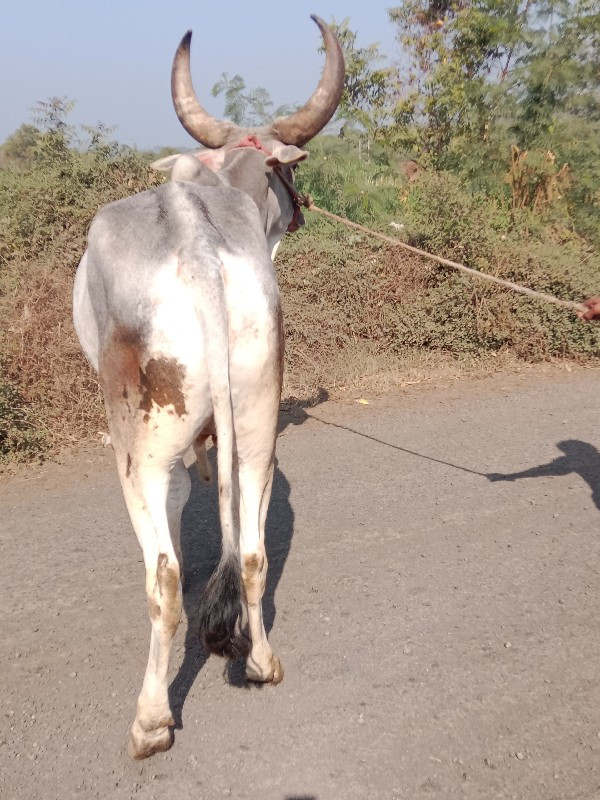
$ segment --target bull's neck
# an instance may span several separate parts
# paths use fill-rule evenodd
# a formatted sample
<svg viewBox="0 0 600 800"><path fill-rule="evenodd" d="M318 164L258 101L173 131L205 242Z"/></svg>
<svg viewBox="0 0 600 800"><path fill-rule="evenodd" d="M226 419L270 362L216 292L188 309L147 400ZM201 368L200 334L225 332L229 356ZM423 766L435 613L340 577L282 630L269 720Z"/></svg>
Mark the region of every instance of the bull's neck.
<svg viewBox="0 0 600 800"><path fill-rule="evenodd" d="M264 155L257 151L251 151L243 149L229 155L228 162L220 171L220 176L231 186L247 194L253 201L257 207L270 251L279 243L281 236L275 233L273 223L273 198L270 189L270 172L265 164Z"/></svg>

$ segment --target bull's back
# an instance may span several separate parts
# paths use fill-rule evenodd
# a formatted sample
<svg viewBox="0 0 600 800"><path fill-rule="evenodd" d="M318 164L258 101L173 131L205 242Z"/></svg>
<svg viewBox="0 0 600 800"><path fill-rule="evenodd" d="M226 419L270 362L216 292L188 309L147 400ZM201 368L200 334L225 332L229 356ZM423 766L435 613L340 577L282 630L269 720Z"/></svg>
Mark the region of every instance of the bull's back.
<svg viewBox="0 0 600 800"><path fill-rule="evenodd" d="M96 216L89 230L88 247L77 273L74 291L74 319L79 339L92 365L98 370L102 352L114 330L128 331L129 337L144 341L147 351L169 347L193 335L197 344L203 333L197 325L198 308L205 303L219 304L215 288L222 281L231 325L232 343L248 342L249 330L278 314L279 300L276 279L256 205L245 194L229 187L204 187L189 183L172 182L106 206Z"/></svg>

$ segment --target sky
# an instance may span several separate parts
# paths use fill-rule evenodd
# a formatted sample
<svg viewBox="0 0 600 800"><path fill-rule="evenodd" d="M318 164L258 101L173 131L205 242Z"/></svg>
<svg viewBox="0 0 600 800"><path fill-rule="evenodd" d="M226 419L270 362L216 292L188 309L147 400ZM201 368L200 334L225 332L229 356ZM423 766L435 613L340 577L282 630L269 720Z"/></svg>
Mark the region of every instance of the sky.
<svg viewBox="0 0 600 800"><path fill-rule="evenodd" d="M359 47L379 42L383 53L393 58L399 54L387 13L388 6L372 0L311 0L310 4L285 4L271 0L244 2L238 0L204 3L199 0L37 0L4 0L0 33L0 144L23 123L32 121L32 109L37 102L53 96L65 96L77 102L70 119L73 124L117 126L112 137L123 143L146 149L162 146L189 148L194 144L175 117L170 96L170 72L173 55L184 32L192 28L191 65L195 90L203 106L215 116L222 116L223 99L211 97L210 90L222 73L243 75L247 87L265 87L275 104L304 104L318 83L325 57L318 51L321 35L309 15L315 12L327 22L350 18L352 29L357 31Z"/></svg>

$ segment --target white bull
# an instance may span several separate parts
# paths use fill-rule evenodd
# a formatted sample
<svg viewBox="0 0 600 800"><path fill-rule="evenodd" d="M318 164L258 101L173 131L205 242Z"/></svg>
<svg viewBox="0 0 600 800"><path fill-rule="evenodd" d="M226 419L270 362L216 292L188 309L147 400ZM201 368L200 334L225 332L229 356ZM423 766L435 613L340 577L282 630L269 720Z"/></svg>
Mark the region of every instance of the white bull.
<svg viewBox="0 0 600 800"><path fill-rule="evenodd" d="M93 220L74 286L74 321L81 345L100 377L123 495L145 560L147 596L152 629L148 663L128 744L130 757L141 758L171 747L173 719L168 699L167 674L170 647L182 611L180 518L191 488L183 460L185 451L194 444L202 477L210 475L203 442L212 434L218 437L219 510L223 539L221 560L204 593L200 608L201 636L209 650L230 657L245 656L248 680L278 683L284 673L266 638L261 605L267 571L263 533L272 484L276 428L282 376L283 340L279 292L271 255L285 232L303 222L294 198L292 168L308 155L300 148L326 124L336 109L343 86L343 56L334 34L316 17L327 50L325 66L318 89L303 108L263 129L243 129L210 117L196 99L189 73L190 32L182 40L173 63L172 90L176 111L185 128L209 150L161 160L155 166L172 170L172 182L106 206ZM241 626L243 603L247 611L249 637Z"/></svg>

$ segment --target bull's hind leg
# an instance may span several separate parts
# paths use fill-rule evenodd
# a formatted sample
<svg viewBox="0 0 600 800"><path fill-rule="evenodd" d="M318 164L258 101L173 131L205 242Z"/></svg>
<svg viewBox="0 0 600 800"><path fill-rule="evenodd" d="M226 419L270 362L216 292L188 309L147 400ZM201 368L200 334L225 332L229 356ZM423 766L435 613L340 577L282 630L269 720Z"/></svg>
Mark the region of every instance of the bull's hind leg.
<svg viewBox="0 0 600 800"><path fill-rule="evenodd" d="M206 396L201 373L198 380L189 380L196 388L195 396L186 390L185 378L196 374L198 363L189 361L174 347L169 351L163 335L163 351L142 359L145 346L134 331L118 331L107 343L100 364L100 374L119 475L130 517L143 553L146 573L146 590L151 626L151 639L147 666L128 743L129 756L142 759L155 752L168 749L172 743L171 727L173 720L168 699L167 674L171 644L182 612L181 559L179 536L181 512L190 492L190 480L182 461L182 454L187 450L203 420L211 418L209 400L202 405L201 398ZM195 330L190 330L184 341L194 341ZM191 417L190 408L197 409L199 417Z"/></svg>
<svg viewBox="0 0 600 800"><path fill-rule="evenodd" d="M272 652L264 627L262 608L262 599L265 589L268 565L265 547L265 525L273 479L273 464L271 458L269 464L256 468L257 464L240 466L239 478L240 486L240 554L242 578L251 640L251 649L246 661L246 678L250 681L279 683L283 677L283 669L280 661Z"/></svg>
<svg viewBox="0 0 600 800"><path fill-rule="evenodd" d="M190 481L182 462L178 460L170 471L165 467L143 464L123 482L124 494L132 521L143 551L146 573L146 590L150 620L152 627L148 662L128 742L128 753L132 758L140 759L169 748L173 742L170 728L174 723L169 704L167 674L172 640L177 629L182 609L181 570L178 536L181 513L189 495Z"/></svg>
<svg viewBox="0 0 600 800"><path fill-rule="evenodd" d="M140 759L170 748L172 741L171 727L174 723L168 699L167 675L171 645L182 612L181 559L178 540L181 513L190 492L190 479L180 458L170 463L152 463L140 454L141 448L123 447L121 432L117 429L114 443L121 482L130 517L143 553L146 573L145 586L152 629L147 667L137 705L137 713L131 728L127 749L131 758Z"/></svg>

